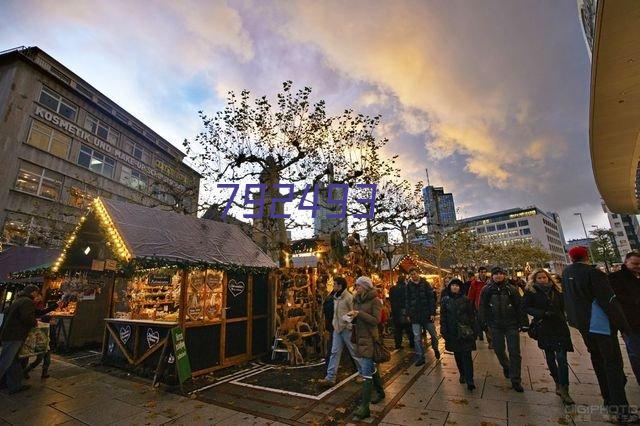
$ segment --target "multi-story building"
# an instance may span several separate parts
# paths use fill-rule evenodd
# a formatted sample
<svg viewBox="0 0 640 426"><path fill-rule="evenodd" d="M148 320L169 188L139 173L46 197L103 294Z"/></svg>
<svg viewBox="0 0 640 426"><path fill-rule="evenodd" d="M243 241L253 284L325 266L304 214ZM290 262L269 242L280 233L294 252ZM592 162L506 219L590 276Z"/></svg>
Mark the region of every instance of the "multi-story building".
<svg viewBox="0 0 640 426"><path fill-rule="evenodd" d="M627 253L636 250L640 250L640 225L635 215L622 214L612 213L608 208L604 202L602 203L603 211L607 214L611 229L615 238L615 244L617 247L621 257L622 262Z"/></svg>
<svg viewBox="0 0 640 426"><path fill-rule="evenodd" d="M37 47L15 49L0 53L0 168L0 221L3 245L58 246L94 197L99 196L192 214L196 214L200 175L182 162L184 154L73 72Z"/></svg>
<svg viewBox="0 0 640 426"><path fill-rule="evenodd" d="M507 244L511 242L536 242L551 255L550 268L556 272L561 271L566 264L565 242L558 215L554 213L546 213L534 206L524 208L515 208L482 215L459 220L457 224L477 233L481 240L489 244Z"/></svg>
<svg viewBox="0 0 640 426"><path fill-rule="evenodd" d="M431 233L439 229L454 225L456 222L456 213L453 195L450 193L445 193L443 187L436 187L429 185L422 189L428 231Z"/></svg>

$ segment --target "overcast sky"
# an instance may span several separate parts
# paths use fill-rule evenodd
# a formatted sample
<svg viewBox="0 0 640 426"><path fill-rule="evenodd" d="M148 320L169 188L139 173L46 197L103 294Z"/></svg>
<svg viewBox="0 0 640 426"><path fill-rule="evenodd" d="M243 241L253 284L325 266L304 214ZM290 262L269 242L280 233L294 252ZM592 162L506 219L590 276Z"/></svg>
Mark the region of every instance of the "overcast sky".
<svg viewBox="0 0 640 426"><path fill-rule="evenodd" d="M383 115L381 135L390 138L388 153L399 153L403 176L411 180L425 179L424 170L428 166L431 182L452 192L462 217L534 204L546 211L559 211L567 239L584 236L576 211L583 212L587 229L592 224L609 227L602 211L589 160L588 139L589 60L574 0L392 1L191 1L69 1L3 0L0 18L0 50L22 45L42 48L178 147L184 138L193 138L200 128L198 109L211 113L222 108L227 90L249 89L256 95L274 95L286 79L299 86L307 85L336 112L348 107L367 113Z"/></svg>

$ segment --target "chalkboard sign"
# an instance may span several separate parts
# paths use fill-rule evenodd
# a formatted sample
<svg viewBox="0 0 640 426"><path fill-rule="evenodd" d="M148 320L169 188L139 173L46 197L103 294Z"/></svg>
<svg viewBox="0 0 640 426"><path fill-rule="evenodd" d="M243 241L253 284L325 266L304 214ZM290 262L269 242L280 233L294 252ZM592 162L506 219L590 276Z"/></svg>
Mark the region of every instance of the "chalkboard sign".
<svg viewBox="0 0 640 426"><path fill-rule="evenodd" d="M148 280L148 284L151 285L167 285L171 284L171 276L161 275L149 275Z"/></svg>
<svg viewBox="0 0 640 426"><path fill-rule="evenodd" d="M175 362L180 384L184 383L187 379L191 378L192 374L190 364L183 333L181 327L175 327L171 329L171 334L173 345L173 351L175 355Z"/></svg>

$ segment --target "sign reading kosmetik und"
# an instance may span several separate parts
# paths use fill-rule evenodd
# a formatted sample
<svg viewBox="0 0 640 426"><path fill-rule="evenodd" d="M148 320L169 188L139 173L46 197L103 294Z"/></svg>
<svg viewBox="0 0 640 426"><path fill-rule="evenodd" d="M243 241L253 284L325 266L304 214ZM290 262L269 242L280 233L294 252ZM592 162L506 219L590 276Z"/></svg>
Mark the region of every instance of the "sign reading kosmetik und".
<svg viewBox="0 0 640 426"><path fill-rule="evenodd" d="M82 128L47 110L40 106L36 105L35 115L51 123L86 142L108 153L134 167L148 174L173 186L177 186L179 190L184 191L185 189L182 185L175 181L170 179L158 171L148 166L142 162L110 144L101 140L94 135L86 131ZM170 169L174 170L158 160L155 165L162 164L161 170ZM182 175L179 181L187 182L188 179ZM174 171L174 178L177 173Z"/></svg>

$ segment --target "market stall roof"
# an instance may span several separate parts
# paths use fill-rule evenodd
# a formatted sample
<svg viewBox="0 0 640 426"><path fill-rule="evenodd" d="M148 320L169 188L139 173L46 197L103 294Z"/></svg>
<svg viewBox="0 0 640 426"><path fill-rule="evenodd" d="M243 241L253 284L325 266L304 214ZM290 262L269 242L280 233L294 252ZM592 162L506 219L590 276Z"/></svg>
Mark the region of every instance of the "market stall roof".
<svg viewBox="0 0 640 426"><path fill-rule="evenodd" d="M404 269L414 266L418 267L422 273L429 274L438 274L438 269L445 273L449 273L450 270L439 268L416 254L396 254L392 256L391 269L394 269L401 266ZM381 265L381 271L389 271L389 264L387 259L383 259Z"/></svg>
<svg viewBox="0 0 640 426"><path fill-rule="evenodd" d="M123 202L106 199L99 199L113 222L133 258L159 258L178 261L236 265L260 268L277 268L276 264L236 225L218 222Z"/></svg>
<svg viewBox="0 0 640 426"><path fill-rule="evenodd" d="M33 247L11 246L0 253L0 282L14 282L19 281L11 278L10 274L22 271L29 270L34 271L42 269L43 270L50 267L60 254L61 249L49 249Z"/></svg>

